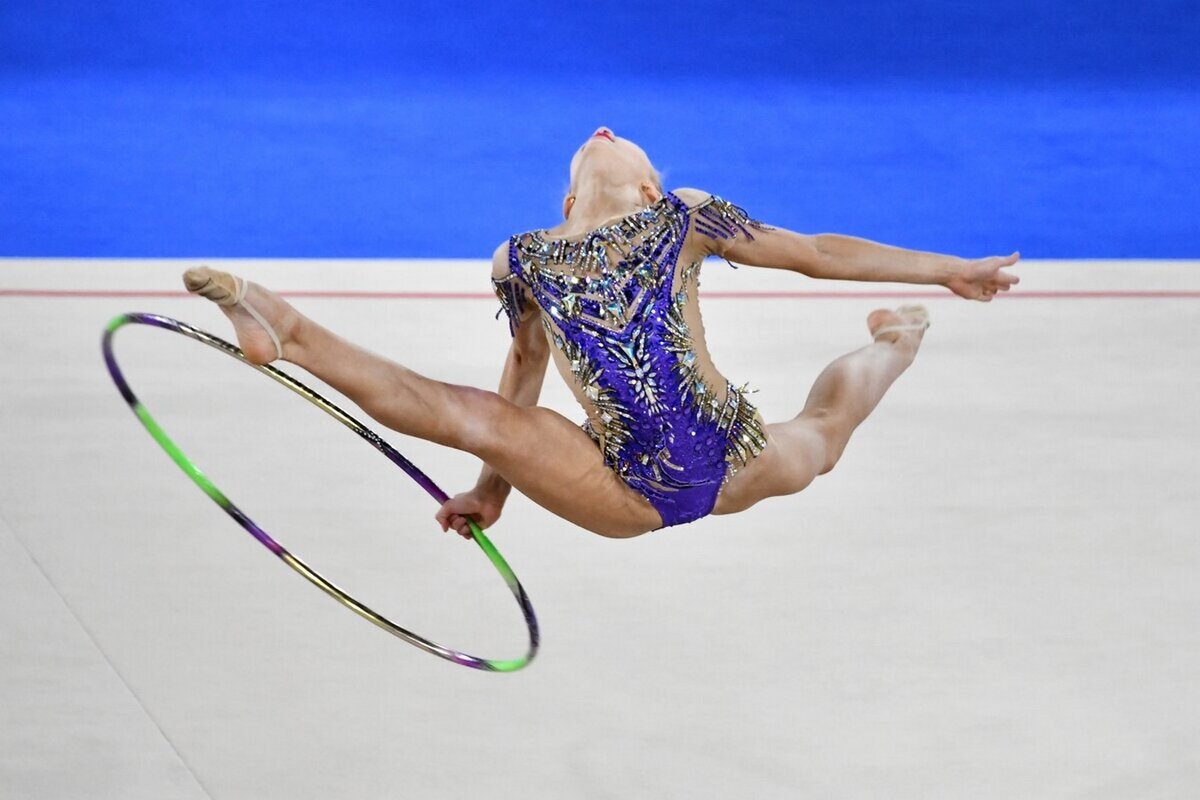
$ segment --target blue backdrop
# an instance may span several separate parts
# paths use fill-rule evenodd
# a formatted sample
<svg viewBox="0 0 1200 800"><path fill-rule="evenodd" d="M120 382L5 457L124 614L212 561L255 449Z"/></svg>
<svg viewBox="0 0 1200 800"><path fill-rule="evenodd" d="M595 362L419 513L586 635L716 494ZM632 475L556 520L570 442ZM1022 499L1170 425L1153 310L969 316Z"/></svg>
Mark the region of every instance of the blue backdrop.
<svg viewBox="0 0 1200 800"><path fill-rule="evenodd" d="M730 3L408 2L136 2L9 0L0 7L0 255L69 256L485 257L509 233L555 222L572 150L600 123L642 143L673 186L694 186L721 193L767 221L805 231L842 231L907 246L970 254L1021 250L1028 257L1200 257L1200 13L1193 2L961 2L946 0Z"/></svg>

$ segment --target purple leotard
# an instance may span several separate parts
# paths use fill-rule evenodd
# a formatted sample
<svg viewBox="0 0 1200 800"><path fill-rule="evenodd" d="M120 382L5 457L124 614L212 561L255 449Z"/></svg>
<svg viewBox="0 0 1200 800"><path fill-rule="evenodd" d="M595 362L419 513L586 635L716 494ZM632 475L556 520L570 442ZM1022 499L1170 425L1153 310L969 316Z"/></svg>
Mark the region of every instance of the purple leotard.
<svg viewBox="0 0 1200 800"><path fill-rule="evenodd" d="M606 464L659 511L664 527L691 522L710 513L725 479L760 453L766 444L761 419L742 389L727 383L722 394L702 378L684 311L690 291L696 291L700 260L681 266L678 259L688 234L724 240L740 235L752 238L751 228L764 228L739 208L714 196L693 207L669 192L662 199L643 210L590 232L580 240L549 239L537 231L511 237L509 248L510 275L492 281L514 335L525 305L526 287L542 313L542 323L552 344L562 352L580 389L595 408L591 420L583 426L602 451Z"/></svg>

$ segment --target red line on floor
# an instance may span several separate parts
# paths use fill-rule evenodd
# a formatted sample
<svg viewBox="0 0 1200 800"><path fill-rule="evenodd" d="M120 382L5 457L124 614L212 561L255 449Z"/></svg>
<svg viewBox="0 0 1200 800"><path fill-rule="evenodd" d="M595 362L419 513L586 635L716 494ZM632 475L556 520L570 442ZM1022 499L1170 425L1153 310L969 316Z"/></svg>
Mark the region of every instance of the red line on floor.
<svg viewBox="0 0 1200 800"><path fill-rule="evenodd" d="M893 298L954 299L954 295L943 291L720 291L703 291L703 298L728 299L888 299ZM495 295L488 292L305 290L279 291L280 296L292 298L402 300L496 300ZM998 297L1006 300L1019 299L1200 299L1200 291L1182 290L1048 290L1044 291L1015 291ZM182 298L188 296L188 292L171 290L104 290L0 289L0 297L51 299L105 299Z"/></svg>

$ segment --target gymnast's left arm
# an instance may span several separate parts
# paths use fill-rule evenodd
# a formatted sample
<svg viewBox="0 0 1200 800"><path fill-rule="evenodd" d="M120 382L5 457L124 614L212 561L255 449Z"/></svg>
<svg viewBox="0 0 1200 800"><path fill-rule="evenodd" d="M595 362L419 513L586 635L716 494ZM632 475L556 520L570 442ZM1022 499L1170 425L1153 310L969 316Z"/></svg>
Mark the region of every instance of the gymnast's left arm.
<svg viewBox="0 0 1200 800"><path fill-rule="evenodd" d="M512 338L497 392L502 397L518 406L531 407L538 403L550 357L549 345L539 323L540 310L524 286L517 280L504 281L506 274L507 247L502 246L493 259L494 285L509 319ZM512 486L488 464L484 463L475 487L448 500L437 512L436 518L444 530L453 529L466 539L472 536L466 518L471 517L481 528L487 528L498 519Z"/></svg>
<svg viewBox="0 0 1200 800"><path fill-rule="evenodd" d="M724 255L732 261L752 265L788 268L815 278L862 281L895 282L944 286L963 298L989 301L997 291L1007 291L1019 281L1019 277L1003 270L1016 264L1020 253L976 259L967 259L935 253L904 249L850 236L834 234L802 235L779 227L753 231L754 241L741 239L731 242Z"/></svg>
<svg viewBox="0 0 1200 800"><path fill-rule="evenodd" d="M814 278L861 281L896 282L944 286L964 298L988 301L999 291L1006 291L1019 282L1018 277L1003 270L1016 264L1020 253L977 259L968 259L895 247L855 237L835 234L808 235L770 226L752 219L737 206L697 190L677 190L676 194L692 205L698 229L711 231L711 252L733 262L747 265L791 270Z"/></svg>

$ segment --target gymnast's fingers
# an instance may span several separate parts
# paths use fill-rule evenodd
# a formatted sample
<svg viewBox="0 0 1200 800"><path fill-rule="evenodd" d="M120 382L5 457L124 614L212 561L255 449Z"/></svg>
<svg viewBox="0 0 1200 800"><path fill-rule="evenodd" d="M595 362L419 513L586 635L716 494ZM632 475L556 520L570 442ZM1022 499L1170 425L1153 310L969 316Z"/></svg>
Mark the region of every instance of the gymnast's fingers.
<svg viewBox="0 0 1200 800"><path fill-rule="evenodd" d="M435 518L443 531L447 531L452 524L452 511L449 502L441 507L435 515Z"/></svg>
<svg viewBox="0 0 1200 800"><path fill-rule="evenodd" d="M465 538L471 538L471 533L469 521L467 518L460 516L456 516L452 524L458 534Z"/></svg>
<svg viewBox="0 0 1200 800"><path fill-rule="evenodd" d="M457 527L454 518L462 519L462 512L469 510L469 503L460 497L456 496L445 501L440 508L437 514L437 518L444 532L450 527Z"/></svg>

